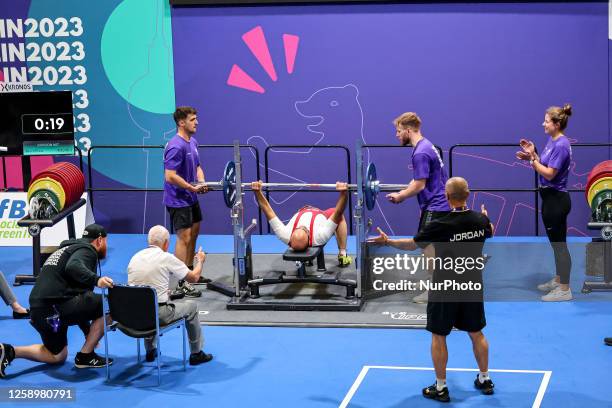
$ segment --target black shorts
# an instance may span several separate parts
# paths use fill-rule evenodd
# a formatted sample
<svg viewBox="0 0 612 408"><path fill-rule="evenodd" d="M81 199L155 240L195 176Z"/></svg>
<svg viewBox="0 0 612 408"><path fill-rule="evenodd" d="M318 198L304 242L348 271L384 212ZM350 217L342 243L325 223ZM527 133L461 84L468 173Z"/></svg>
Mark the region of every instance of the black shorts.
<svg viewBox="0 0 612 408"><path fill-rule="evenodd" d="M31 324L40 334L43 344L52 354L56 355L60 353L68 343L67 340L67 331L69 326L76 325L87 327L89 322L97 319L103 315L102 306L102 296L91 292L86 292L55 306L59 315L60 323L56 333L47 319L55 314L54 306L42 307L35 307L31 308Z"/></svg>
<svg viewBox="0 0 612 408"><path fill-rule="evenodd" d="M186 207L181 207L177 208L171 207L166 207L170 215L172 224L172 229L175 231L187 228L190 228L193 224L201 222L202 218L201 210L198 201L194 205Z"/></svg>
<svg viewBox="0 0 612 408"><path fill-rule="evenodd" d="M480 302L429 302L427 305L427 324L426 329L435 334L443 336L447 336L454 327L460 330L468 332L477 332L483 329L486 325L484 303Z"/></svg>
<svg viewBox="0 0 612 408"><path fill-rule="evenodd" d="M433 221L444 217L450 213L450 211L433 211L425 210L421 212L418 230L420 232L430 223Z"/></svg>

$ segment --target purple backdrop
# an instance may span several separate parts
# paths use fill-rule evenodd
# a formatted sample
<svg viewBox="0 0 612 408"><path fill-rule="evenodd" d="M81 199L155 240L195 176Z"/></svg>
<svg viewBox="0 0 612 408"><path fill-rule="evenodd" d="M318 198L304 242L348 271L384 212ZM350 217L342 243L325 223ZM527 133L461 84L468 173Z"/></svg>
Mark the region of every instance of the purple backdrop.
<svg viewBox="0 0 612 408"><path fill-rule="evenodd" d="M391 119L405 111L417 111L422 118L424 135L443 148L447 165L449 147L457 143L497 143L517 141L521 137L531 138L541 147L546 141L541 127L544 111L550 105L571 102L575 111L566 135L579 142L608 142L608 83L607 4L582 4L344 5L228 8L178 8L173 10L173 37L177 105L193 105L199 109L200 125L197 137L201 143L229 143L234 139L259 146L262 153L267 144L342 144L352 149L359 137L368 143L396 143ZM473 187L533 187L533 171L514 162L514 149L470 149L456 150L453 174L466 176ZM271 181L297 180L331 182L345 177L341 151L299 151L270 153ZM497 235L531 235L533 231L533 193L478 194L474 198L474 205L484 201L489 207L491 217L498 225ZM414 233L419 212L414 200L395 207L379 199L380 206L374 211L375 223L403 235ZM382 181L392 183L410 181L410 149L375 149L368 157L376 162ZM306 201L326 207L333 204L335 194L279 193L272 195L281 216L287 217ZM610 158L609 149L575 149L571 185L580 188L585 181L585 175L596 162ZM208 216L205 232L230 232L227 211L206 196L203 200ZM582 194L574 194L570 225L574 234L586 233L587 207ZM203 160L206 172L217 177L225 160L232 156L228 153ZM292 60L291 36L300 37L291 74L286 59ZM266 63L266 48L270 51L271 63ZM246 178L255 178L250 166ZM257 35L263 33L265 44Z"/></svg>

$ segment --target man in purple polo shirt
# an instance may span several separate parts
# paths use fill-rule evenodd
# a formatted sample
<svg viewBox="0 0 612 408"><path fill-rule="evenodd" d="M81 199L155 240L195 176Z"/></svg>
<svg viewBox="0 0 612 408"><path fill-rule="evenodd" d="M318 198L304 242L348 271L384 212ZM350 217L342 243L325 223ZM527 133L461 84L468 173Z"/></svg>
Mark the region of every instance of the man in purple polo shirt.
<svg viewBox="0 0 612 408"><path fill-rule="evenodd" d="M442 159L436 147L420 133L421 120L415 112L406 112L393 121L396 128L396 135L400 142L404 146L410 145L414 147L412 155L413 178L406 188L397 193L391 193L386 196L389 201L396 204L416 195L421 211L418 232L422 232L425 227L434 220L444 217L451 211L445 195L445 185L448 178L444 166ZM417 303L427 303L427 291L415 297L413 301ZM424 252L428 255L428 247Z"/></svg>
<svg viewBox="0 0 612 408"><path fill-rule="evenodd" d="M164 153L164 162L165 176L163 201L168 210L177 239L174 255L192 269L196 242L199 233L202 216L196 193L206 193L206 186L194 187L191 182L205 182L204 173L200 164L197 141L193 136L196 132L198 123L196 110L192 107L185 106L177 108L174 114L174 119L177 126L177 134L167 143ZM187 296L200 296L200 292L188 287L184 291ZM190 286L183 282L182 285Z"/></svg>

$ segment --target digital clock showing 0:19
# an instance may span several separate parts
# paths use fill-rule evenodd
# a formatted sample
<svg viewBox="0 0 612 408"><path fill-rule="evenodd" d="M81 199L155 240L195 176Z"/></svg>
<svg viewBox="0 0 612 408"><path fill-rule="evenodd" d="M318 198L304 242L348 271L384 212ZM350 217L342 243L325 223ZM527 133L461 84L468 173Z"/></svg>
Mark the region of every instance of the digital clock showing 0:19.
<svg viewBox="0 0 612 408"><path fill-rule="evenodd" d="M53 135L68 134L72 135L74 133L73 120L73 113L56 113L54 114L23 114L21 118L22 120L22 133L25 135Z"/></svg>

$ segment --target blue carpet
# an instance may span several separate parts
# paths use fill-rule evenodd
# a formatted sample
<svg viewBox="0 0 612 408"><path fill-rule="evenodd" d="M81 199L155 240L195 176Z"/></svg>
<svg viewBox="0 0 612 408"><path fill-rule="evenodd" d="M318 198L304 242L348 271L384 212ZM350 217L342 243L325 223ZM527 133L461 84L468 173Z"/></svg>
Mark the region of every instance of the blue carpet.
<svg viewBox="0 0 612 408"><path fill-rule="evenodd" d="M259 328L255 327L204 327L207 351L216 355L211 363L181 371L180 331L170 332L162 338L163 367L161 388L156 386L156 372L152 363L137 366L135 341L119 333L110 333L111 353L116 359L111 371L113 380L110 384L104 383L104 370L77 370L71 364L84 338L77 328L71 328L69 335L69 359L65 365L53 367L18 359L7 370L8 378L0 382L0 387L75 387L77 401L73 406L84 407L113 406L123 407L182 406L239 407L339 407L364 366L432 367L429 354L430 334L423 330ZM612 367L612 348L602 344L603 337L612 336L612 301L549 304L534 302L493 302L486 305L488 326L485 331L490 343L490 365L491 369L553 371L542 401L541 407L612 407L612 388L607 385ZM370 369L350 400L349 407L435 407L437 403L421 398L421 388L434 382L433 372L418 370ZM488 398L472 390L473 372L458 371L447 374L454 407L492 406L501 407L532 407L543 375L531 373L492 373L497 393ZM103 266L103 271L117 277L122 275L130 255L145 245L143 236L114 236L109 241L109 255ZM10 320L10 309L3 306L0 310L0 341L21 345L39 343L38 335L27 322ZM16 273L30 273L30 248L0 248L0 268L11 282ZM465 333L455 332L448 337L450 356L448 366L454 368L476 368L469 340ZM209 252L229 252L232 238L202 236L200 240ZM262 252L277 252L274 240L267 237L254 237L254 248L261 247ZM19 300L26 305L31 285L14 288ZM58 406L46 403L22 403L2 403L2 406L28 407Z"/></svg>

